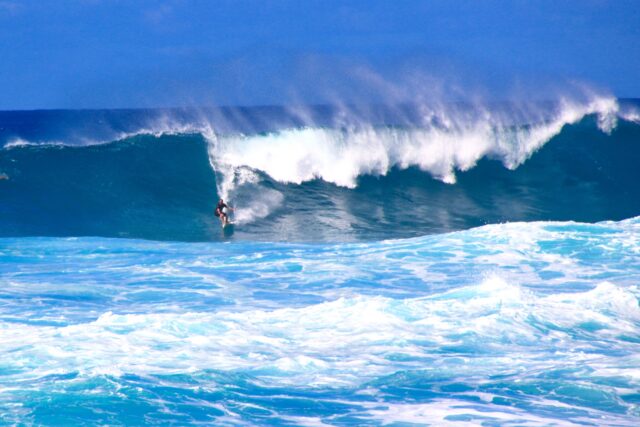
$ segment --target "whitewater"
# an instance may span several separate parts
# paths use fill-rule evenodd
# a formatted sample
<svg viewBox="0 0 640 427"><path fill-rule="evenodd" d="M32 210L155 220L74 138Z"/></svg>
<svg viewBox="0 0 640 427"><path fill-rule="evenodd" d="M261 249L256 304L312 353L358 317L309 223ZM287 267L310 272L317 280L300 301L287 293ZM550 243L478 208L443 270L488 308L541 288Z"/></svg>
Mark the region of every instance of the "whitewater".
<svg viewBox="0 0 640 427"><path fill-rule="evenodd" d="M309 106L150 110L0 111L0 425L349 425L636 426L640 421L640 195L637 187L640 137L639 101L589 95L546 102ZM224 233L212 211L221 197L236 207L234 233Z"/></svg>
<svg viewBox="0 0 640 427"><path fill-rule="evenodd" d="M574 223L513 223L420 238L355 244L173 243L95 238L40 238L2 239L2 372L0 399L5 423L160 424L169 423L303 425L385 425L390 423L525 425L637 425L640 378L640 289L640 222L635 219L589 225Z"/></svg>

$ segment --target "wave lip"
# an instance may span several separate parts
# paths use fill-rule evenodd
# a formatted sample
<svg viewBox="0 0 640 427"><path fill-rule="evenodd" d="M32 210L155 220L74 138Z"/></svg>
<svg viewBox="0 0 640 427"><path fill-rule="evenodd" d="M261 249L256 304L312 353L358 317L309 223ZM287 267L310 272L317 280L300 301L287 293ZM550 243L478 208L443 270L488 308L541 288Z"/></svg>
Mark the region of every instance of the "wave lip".
<svg viewBox="0 0 640 427"><path fill-rule="evenodd" d="M11 179L0 179L0 236L30 235L139 237L160 240L226 240L212 212L219 197L234 205L237 228L231 239L283 241L353 241L415 236L508 221L569 220L588 222L633 217L640 211L635 169L640 155L636 142L640 127L631 120L633 107L602 96L581 102L567 101L550 105L512 106L490 109L477 105L434 108L412 106L375 118L354 114L345 118L335 111L307 120L275 120L296 112L255 109L243 113L246 121L276 123L263 132L256 132L253 125L245 124L246 132L238 132L239 126L225 128L195 115L175 119L166 114L140 123L124 115L121 121L131 120L138 130L118 128L122 139L101 145L99 137L90 142L49 145L33 142L57 139L16 139L0 151L0 174Z"/></svg>
<svg viewBox="0 0 640 427"><path fill-rule="evenodd" d="M469 111L452 109L425 112L421 122L402 126L377 127L367 122L340 128L321 128L310 126L258 135L218 136L211 141L210 153L214 167L231 168L247 167L264 172L279 182L298 184L318 178L343 187L354 188L360 175L384 175L393 167L406 168L416 166L447 183L456 183L455 171L469 171L482 157L499 158L507 168L515 169L567 125L574 124L589 115L597 115L599 128L608 133L615 127L618 104L614 98L596 98L585 103L563 100L550 111L507 115L502 111L494 112L484 108Z"/></svg>

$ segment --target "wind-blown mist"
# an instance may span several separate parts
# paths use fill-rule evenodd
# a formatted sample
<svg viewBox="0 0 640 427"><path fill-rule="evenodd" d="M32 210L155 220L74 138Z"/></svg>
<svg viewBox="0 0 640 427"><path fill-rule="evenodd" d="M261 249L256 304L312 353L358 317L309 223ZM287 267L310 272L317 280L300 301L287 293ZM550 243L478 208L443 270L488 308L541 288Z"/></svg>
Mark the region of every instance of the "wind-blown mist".
<svg viewBox="0 0 640 427"><path fill-rule="evenodd" d="M581 91L542 101L525 99L485 102L478 96L459 103L419 92L413 101L382 91L386 104L336 102L329 105L152 110L4 112L0 114L0 341L4 357L0 363L0 415L10 423L61 424L381 425L397 423L528 425L638 425L639 306L640 192L637 185L640 160L639 103ZM212 212L220 196L235 207L233 228L223 228Z"/></svg>
<svg viewBox="0 0 640 427"><path fill-rule="evenodd" d="M554 113L538 111L536 115L515 114L511 117L503 111L493 112L486 107L479 110L473 107L451 108L440 110L426 110L426 106L418 106L420 121L382 126L364 122L347 122L344 126L319 127L309 124L302 127L261 134L218 137L212 143L210 154L215 164L247 167L264 172L277 181L297 184L316 179L351 188L356 186L357 177L363 175L384 175L393 167L404 169L414 166L447 183L455 183L455 170L465 171L471 168L483 157L501 160L506 168L515 169L567 125L574 124L589 114L597 115L599 129L610 133L616 122L617 102L610 98L596 98L585 105L563 100Z"/></svg>
<svg viewBox="0 0 640 427"><path fill-rule="evenodd" d="M623 219L639 212L633 173L639 152L636 104L604 96L583 94L547 102L458 103L260 107L172 110L127 110L72 112L4 112L0 170L7 178L0 184L5 218L0 231L5 235L95 235L187 240L215 240L221 237L213 210L219 196L235 206L236 238L279 240L353 240L416 236L503 221Z"/></svg>

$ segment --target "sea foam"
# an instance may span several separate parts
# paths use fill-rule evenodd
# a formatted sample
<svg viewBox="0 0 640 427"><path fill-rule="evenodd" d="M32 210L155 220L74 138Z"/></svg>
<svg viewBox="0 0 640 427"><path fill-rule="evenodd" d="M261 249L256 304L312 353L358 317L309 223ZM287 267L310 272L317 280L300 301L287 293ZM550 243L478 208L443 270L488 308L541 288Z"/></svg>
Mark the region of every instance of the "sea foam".
<svg viewBox="0 0 640 427"><path fill-rule="evenodd" d="M344 127L333 128L308 126L256 135L238 135L218 136L212 140L210 154L214 167L239 168L245 167L264 172L277 181L298 184L318 178L341 186L352 188L356 186L358 177L362 175L385 175L391 168L398 167L403 169L414 166L430 173L436 178L448 183L456 183L455 172L471 169L483 156L498 159L508 168L516 168L553 137L559 133L565 125L573 124L590 114L597 114L600 129L609 133L615 125L618 105L615 99L599 97L585 102L562 99L553 113L524 109L512 115L493 111L483 106L474 106L472 111L449 108L421 111L421 120L402 126L381 126L356 121Z"/></svg>

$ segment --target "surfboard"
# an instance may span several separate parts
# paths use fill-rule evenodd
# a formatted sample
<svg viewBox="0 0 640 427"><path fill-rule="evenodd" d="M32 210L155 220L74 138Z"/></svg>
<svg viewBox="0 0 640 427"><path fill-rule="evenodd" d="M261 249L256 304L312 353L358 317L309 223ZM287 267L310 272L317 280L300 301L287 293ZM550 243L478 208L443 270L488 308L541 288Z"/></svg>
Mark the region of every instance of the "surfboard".
<svg viewBox="0 0 640 427"><path fill-rule="evenodd" d="M233 235L234 231L234 224L233 222L229 222L222 226L222 231L224 236L227 237Z"/></svg>

